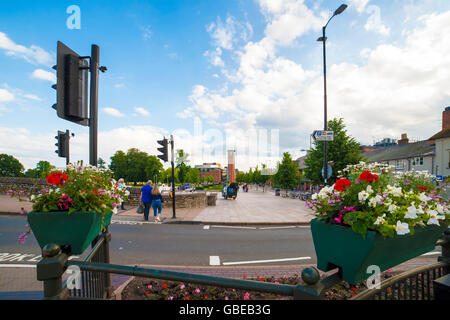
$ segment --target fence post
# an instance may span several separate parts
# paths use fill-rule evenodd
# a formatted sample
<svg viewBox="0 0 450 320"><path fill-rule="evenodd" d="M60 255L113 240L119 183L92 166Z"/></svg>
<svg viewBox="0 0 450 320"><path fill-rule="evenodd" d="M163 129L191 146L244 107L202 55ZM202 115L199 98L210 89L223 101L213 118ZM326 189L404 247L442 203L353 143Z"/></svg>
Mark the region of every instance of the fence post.
<svg viewBox="0 0 450 320"><path fill-rule="evenodd" d="M60 246L53 244L47 244L42 251L43 259L37 263L37 280L43 281L44 299L62 299L66 298L62 294L63 289L62 284L62 274L66 271L68 258L67 254L62 252Z"/></svg>
<svg viewBox="0 0 450 320"><path fill-rule="evenodd" d="M104 244L104 263L109 264L110 262L110 250L109 246L111 239L111 234L109 233L108 226L104 234L105 240L103 246ZM108 300L113 295L114 289L112 285L111 284L111 277L110 273L106 273L105 275L105 279L106 297Z"/></svg>

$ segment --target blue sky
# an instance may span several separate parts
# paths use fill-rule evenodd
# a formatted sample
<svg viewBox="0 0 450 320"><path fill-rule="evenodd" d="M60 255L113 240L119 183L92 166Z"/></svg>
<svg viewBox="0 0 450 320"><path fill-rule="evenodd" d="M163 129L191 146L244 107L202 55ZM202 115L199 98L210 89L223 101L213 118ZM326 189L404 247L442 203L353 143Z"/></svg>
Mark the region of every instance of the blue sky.
<svg viewBox="0 0 450 320"><path fill-rule="evenodd" d="M284 151L290 151L296 157L305 154L299 150L309 148L309 134L323 125L322 45L315 40L321 35L321 28L342 1L277 0L105 1L4 1L0 11L0 153L12 154L28 168L34 167L38 160L47 160L59 167L65 164L54 152L56 130L71 130L76 136L71 142L72 160L88 160L88 129L57 118L52 107L57 95L52 88L57 40L63 42L81 55L89 55L91 43L100 45L101 63L109 70L100 76L99 105L99 156L106 160L116 151L135 147L156 155L156 140L174 133L177 148L183 148L191 154L191 164L213 161L225 164L225 150L231 148L237 149L237 167L243 169L263 163L274 165ZM449 104L448 76L450 41L450 2L442 0L349 0L347 10L332 20L327 28L328 107L329 117L343 117L349 133L363 144L370 144L385 137L399 139L402 132L417 140L426 139L440 130L442 110ZM66 22L70 15L66 11L70 5L78 5L81 11L81 29L67 29Z"/></svg>

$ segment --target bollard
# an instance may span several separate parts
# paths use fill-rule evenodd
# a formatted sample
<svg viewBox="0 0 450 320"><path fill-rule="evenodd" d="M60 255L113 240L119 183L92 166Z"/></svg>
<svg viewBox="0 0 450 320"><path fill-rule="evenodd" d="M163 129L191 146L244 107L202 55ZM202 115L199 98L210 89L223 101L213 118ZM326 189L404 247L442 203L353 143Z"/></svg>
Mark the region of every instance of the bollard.
<svg viewBox="0 0 450 320"><path fill-rule="evenodd" d="M66 253L62 252L60 246L53 244L47 244L42 251L43 258L37 265L37 280L43 281L44 299L59 299L63 298L61 294L63 290L62 285L62 276L66 269L67 265L68 257Z"/></svg>

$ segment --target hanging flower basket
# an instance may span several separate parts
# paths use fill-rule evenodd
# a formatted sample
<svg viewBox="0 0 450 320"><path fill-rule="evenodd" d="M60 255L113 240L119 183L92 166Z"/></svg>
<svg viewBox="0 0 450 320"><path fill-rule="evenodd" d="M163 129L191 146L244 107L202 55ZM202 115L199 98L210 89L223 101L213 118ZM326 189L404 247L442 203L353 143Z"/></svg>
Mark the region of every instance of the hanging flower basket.
<svg viewBox="0 0 450 320"><path fill-rule="evenodd" d="M310 222L318 263L318 268L323 271L328 271L337 267L341 267L343 279L353 284L364 280L374 274L366 272L369 266L377 266L381 272L434 249L437 241L448 226L450 221L449 201L443 195L443 186L438 186L431 175L424 171L395 172L392 166L381 164L367 164L363 162L348 166L340 174L334 185L324 187L318 194L314 194L306 205L314 210L317 217Z"/></svg>
<svg viewBox="0 0 450 320"><path fill-rule="evenodd" d="M365 280L373 275L373 271L368 272L368 266L378 266L381 272L428 252L434 249L437 241L442 235L446 227L435 225L417 229L414 235L397 235L392 238L385 238L380 234L373 231L368 231L365 239L360 235L354 232L350 227L334 224L329 224L315 219L311 221L311 228L317 259L317 268L326 272L338 267L342 269L342 278L349 283L354 284Z"/></svg>
<svg viewBox="0 0 450 320"><path fill-rule="evenodd" d="M54 243L63 246L70 246L70 250L72 254L82 254L100 232L108 225L113 212L105 215L102 222L102 215L95 212L71 212L64 211L62 212L32 212L28 213L27 220L32 231L41 248L50 243Z"/></svg>

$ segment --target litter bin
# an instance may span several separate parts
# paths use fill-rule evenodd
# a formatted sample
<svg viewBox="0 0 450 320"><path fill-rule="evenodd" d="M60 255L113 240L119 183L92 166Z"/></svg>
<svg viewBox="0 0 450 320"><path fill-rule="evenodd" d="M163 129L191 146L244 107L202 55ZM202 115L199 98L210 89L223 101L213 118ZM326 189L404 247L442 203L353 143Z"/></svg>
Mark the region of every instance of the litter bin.
<svg viewBox="0 0 450 320"><path fill-rule="evenodd" d="M275 196L280 196L280 189L278 188L276 189L275 190Z"/></svg>

